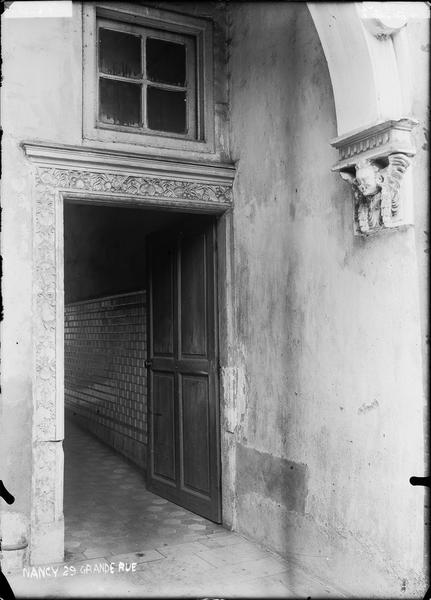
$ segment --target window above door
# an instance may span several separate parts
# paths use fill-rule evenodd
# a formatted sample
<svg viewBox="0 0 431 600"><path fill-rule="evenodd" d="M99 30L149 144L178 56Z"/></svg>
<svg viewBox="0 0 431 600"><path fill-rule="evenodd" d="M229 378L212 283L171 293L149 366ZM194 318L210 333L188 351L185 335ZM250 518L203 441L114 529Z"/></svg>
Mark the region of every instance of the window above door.
<svg viewBox="0 0 431 600"><path fill-rule="evenodd" d="M118 3L85 3L83 13L84 24L83 63L83 139L150 147L207 152L214 152L214 109L212 83L212 48L211 21L137 5Z"/></svg>
<svg viewBox="0 0 431 600"><path fill-rule="evenodd" d="M164 135L188 139L199 139L196 75L196 41L193 36L181 35L150 28L138 27L101 19L97 22L98 70L98 110L97 121L99 127L111 127L117 130Z"/></svg>

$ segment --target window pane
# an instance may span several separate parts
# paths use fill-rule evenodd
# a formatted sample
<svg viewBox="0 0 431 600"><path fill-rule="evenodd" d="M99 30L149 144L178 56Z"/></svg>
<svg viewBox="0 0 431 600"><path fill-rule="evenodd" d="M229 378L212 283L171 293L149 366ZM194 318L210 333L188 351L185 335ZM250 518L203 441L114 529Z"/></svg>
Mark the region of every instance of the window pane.
<svg viewBox="0 0 431 600"><path fill-rule="evenodd" d="M184 45L154 38L147 38L146 45L146 55L147 77L150 81L161 82L176 85L185 85L186 79L186 50Z"/></svg>
<svg viewBox="0 0 431 600"><path fill-rule="evenodd" d="M119 125L140 126L141 122L141 85L120 81L113 80L104 78L100 78L99 96L100 116L100 120L104 122Z"/></svg>
<svg viewBox="0 0 431 600"><path fill-rule="evenodd" d="M141 66L141 38L127 33L100 28L99 31L99 70L107 74L116 75L127 77L134 77L141 76L142 71Z"/></svg>
<svg viewBox="0 0 431 600"><path fill-rule="evenodd" d="M148 127L154 130L178 133L186 133L186 93L183 91L172 91L148 86L147 91L147 111Z"/></svg>

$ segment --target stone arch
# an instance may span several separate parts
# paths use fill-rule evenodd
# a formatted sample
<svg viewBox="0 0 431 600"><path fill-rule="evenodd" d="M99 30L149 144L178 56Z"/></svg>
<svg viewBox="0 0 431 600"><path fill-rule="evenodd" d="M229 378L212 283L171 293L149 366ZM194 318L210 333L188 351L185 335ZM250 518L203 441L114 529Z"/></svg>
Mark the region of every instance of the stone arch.
<svg viewBox="0 0 431 600"><path fill-rule="evenodd" d="M334 2L306 2L319 36L327 62L333 88L339 136L388 120L398 120L410 114L408 69L403 67L408 61L404 24L408 21L394 12L394 6L390 7L392 13L379 5L379 13L372 12L373 8L366 3Z"/></svg>
<svg viewBox="0 0 431 600"><path fill-rule="evenodd" d="M412 131L419 122L412 117L411 82L411 64L406 27L411 11L407 15L404 3L388 2L306 2L319 37L327 62L333 90L338 137L328 142L339 151L339 160L332 170L339 171L343 178L351 183L355 194L354 231L359 236L389 228L397 228L413 224L411 167L406 175L407 168L416 152ZM402 165L396 176L398 183L389 193L394 196L396 208L390 219L385 219L381 205L376 208L376 214L370 215L368 208L370 197L359 197L355 185L359 164L389 165L385 172L390 180L395 163ZM375 219L376 227L372 230L359 224L360 204L364 207L369 219ZM420 11L415 11L415 16L423 16Z"/></svg>

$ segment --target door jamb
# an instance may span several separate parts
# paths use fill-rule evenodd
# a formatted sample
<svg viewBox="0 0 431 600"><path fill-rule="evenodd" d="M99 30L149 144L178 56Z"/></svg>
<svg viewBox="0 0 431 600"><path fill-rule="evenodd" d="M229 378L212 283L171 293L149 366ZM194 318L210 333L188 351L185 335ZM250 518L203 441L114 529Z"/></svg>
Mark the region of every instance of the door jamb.
<svg viewBox="0 0 431 600"><path fill-rule="evenodd" d="M203 163L157 159L142 155L90 148L30 143L22 143L22 147L30 163L33 176L33 321L33 458L32 463L30 565L61 561L64 557L63 477L64 383L63 363L64 353L64 273L63 202L70 202L151 208L218 215L220 225L231 218L232 198L232 186L235 170L233 164ZM223 393L219 394L220 410L225 411L225 390L222 384ZM224 470L225 437L221 436L221 463ZM223 316L226 305L219 303L219 318ZM224 342L228 353L229 342L233 341L230 335ZM220 283L224 278L220 269L218 297L220 298ZM219 269L224 267L223 256L220 254ZM227 262L226 275L230 275L231 269ZM226 279L226 287L232 288L231 283ZM222 506L226 505L226 499L222 497ZM220 345L220 358L224 351Z"/></svg>

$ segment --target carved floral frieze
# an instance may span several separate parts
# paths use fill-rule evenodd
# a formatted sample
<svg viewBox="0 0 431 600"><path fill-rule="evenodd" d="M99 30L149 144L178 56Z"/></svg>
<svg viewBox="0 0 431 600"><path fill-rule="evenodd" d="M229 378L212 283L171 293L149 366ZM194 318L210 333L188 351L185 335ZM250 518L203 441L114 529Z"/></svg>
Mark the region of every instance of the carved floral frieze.
<svg viewBox="0 0 431 600"><path fill-rule="evenodd" d="M42 183L37 175L36 180L36 188L34 218L34 266L33 287L34 319L34 405L34 433L37 441L56 439L56 338L57 296L56 229L56 200L58 192L54 186Z"/></svg>
<svg viewBox="0 0 431 600"><path fill-rule="evenodd" d="M37 171L37 179L38 183L58 189L119 194L138 197L145 199L154 198L158 200L169 199L186 200L200 202L230 203L232 199L231 186L179 180L104 172L83 170L39 167Z"/></svg>

